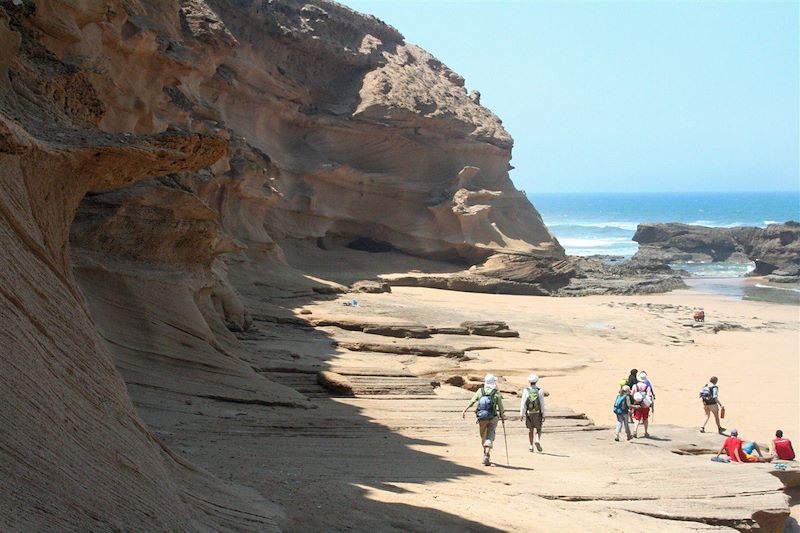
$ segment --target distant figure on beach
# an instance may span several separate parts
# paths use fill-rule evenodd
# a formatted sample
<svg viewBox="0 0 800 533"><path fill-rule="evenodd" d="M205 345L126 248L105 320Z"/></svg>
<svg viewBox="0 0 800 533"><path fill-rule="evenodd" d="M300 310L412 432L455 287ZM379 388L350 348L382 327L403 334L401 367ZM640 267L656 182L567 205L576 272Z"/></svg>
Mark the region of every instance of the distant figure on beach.
<svg viewBox="0 0 800 533"><path fill-rule="evenodd" d="M632 435L638 439L638 429L642 424L644 427L644 437L649 437L648 427L651 408L653 401L652 387L648 385L647 376L645 372L640 372L637 376L637 383L630 389L633 396L633 419L637 422Z"/></svg>
<svg viewBox="0 0 800 533"><path fill-rule="evenodd" d="M497 389L496 377L491 374L487 374L484 381L484 385L477 390L471 400L462 413L462 419L471 406L477 403L476 416L479 427L479 433L483 449L483 464L487 466L491 465L490 455L495 437L497 424L500 419L505 420L504 409L501 392Z"/></svg>
<svg viewBox="0 0 800 533"><path fill-rule="evenodd" d="M732 462L753 463L759 463L772 462L773 456L764 457L760 449L756 443L751 441L745 444L738 436L738 430L732 429L729 436L724 442L716 457L719 457L724 451ZM755 450L758 456L751 453Z"/></svg>
<svg viewBox="0 0 800 533"><path fill-rule="evenodd" d="M645 375L645 383L650 390L651 395L653 402L656 398L654 388L648 376L646 371L644 369L639 373ZM638 380L638 374L637 376L637 382Z"/></svg>
<svg viewBox="0 0 800 533"><path fill-rule="evenodd" d="M525 422L528 429L529 445L529 451L533 452L535 444L537 450L541 453L542 449L541 440L542 426L546 416L545 412L544 391L537 385L539 378L535 373L528 376L529 387L523 390L520 406L520 416Z"/></svg>
<svg viewBox="0 0 800 533"><path fill-rule="evenodd" d="M784 438L782 430L778 429L775 434L775 439L772 440L771 453L779 459L784 460L794 460L796 456L791 442L788 438Z"/></svg>
<svg viewBox="0 0 800 533"><path fill-rule="evenodd" d="M624 427L628 441L632 439L628 418L631 407L630 387L625 383L620 389L614 403L613 410L617 419L615 430L615 441L619 441L619 435L623 427Z"/></svg>
<svg viewBox="0 0 800 533"><path fill-rule="evenodd" d="M719 390L717 385L718 379L716 376L712 376L709 381L701 390L700 395L703 405L706 417L704 423L700 428L700 432L705 432L705 427L709 420L711 414L713 413L718 430L718 433L723 434L726 429L720 425L720 409L724 410L724 408L719 400Z"/></svg>
<svg viewBox="0 0 800 533"><path fill-rule="evenodd" d="M638 381L638 377L639 371L636 369L632 369L629 375L625 384L627 384L629 388L633 388L633 387Z"/></svg>
<svg viewBox="0 0 800 533"><path fill-rule="evenodd" d="M636 385L638 381L637 377L639 372L635 367L633 370L632 368L625 384L631 389ZM629 412L629 423L634 423L633 416L633 412L631 409ZM632 400L633 393L630 393Z"/></svg>

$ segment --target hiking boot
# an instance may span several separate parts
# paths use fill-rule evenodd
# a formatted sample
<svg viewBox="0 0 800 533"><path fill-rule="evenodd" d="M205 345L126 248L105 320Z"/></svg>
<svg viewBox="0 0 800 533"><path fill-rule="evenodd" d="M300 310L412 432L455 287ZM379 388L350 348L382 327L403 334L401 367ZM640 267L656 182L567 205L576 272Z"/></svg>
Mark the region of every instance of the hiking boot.
<svg viewBox="0 0 800 533"><path fill-rule="evenodd" d="M701 433L705 433L705 428L703 427L701 427L700 430Z"/></svg>
<svg viewBox="0 0 800 533"><path fill-rule="evenodd" d="M488 466L492 465L491 464L490 460L490 456L487 454L485 454L483 458L483 465Z"/></svg>
<svg viewBox="0 0 800 533"><path fill-rule="evenodd" d="M628 441L632 440L633 436L629 434L628 436L627 434L627 439Z"/></svg>
<svg viewBox="0 0 800 533"><path fill-rule="evenodd" d="M543 450L543 449L540 442L536 442L535 444L537 451L542 452Z"/></svg>
<svg viewBox="0 0 800 533"><path fill-rule="evenodd" d="M644 438L650 438L650 434L649 433L645 433L644 436Z"/></svg>
<svg viewBox="0 0 800 533"><path fill-rule="evenodd" d="M718 431L719 434L724 434L724 433L726 430L726 428L722 427L720 427Z"/></svg>
<svg viewBox="0 0 800 533"><path fill-rule="evenodd" d="M615 436L614 440L617 442L621 441L620 440L619 436L617 436L619 435Z"/></svg>

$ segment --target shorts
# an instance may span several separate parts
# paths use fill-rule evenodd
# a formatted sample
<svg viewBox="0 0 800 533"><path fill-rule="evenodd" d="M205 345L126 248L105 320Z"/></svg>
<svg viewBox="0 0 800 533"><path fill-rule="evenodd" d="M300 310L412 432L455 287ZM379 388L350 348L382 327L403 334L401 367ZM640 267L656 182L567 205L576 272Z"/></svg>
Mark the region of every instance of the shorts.
<svg viewBox="0 0 800 533"><path fill-rule="evenodd" d="M543 421L543 417L541 412L531 412L526 414L525 419L526 427L529 429L536 429L537 431L541 431Z"/></svg>
<svg viewBox="0 0 800 533"><path fill-rule="evenodd" d="M742 450L743 450L745 454L750 455L752 454L755 448L755 441L751 441L746 443L742 446Z"/></svg>
<svg viewBox="0 0 800 533"><path fill-rule="evenodd" d="M757 463L758 461L758 456L746 453L745 452L744 457L742 462L747 463Z"/></svg>
<svg viewBox="0 0 800 533"><path fill-rule="evenodd" d="M478 420L480 437L483 445L484 446L491 448L495 439L496 429L499 420L498 416L494 418L483 420Z"/></svg>
<svg viewBox="0 0 800 533"><path fill-rule="evenodd" d="M709 412L718 413L719 411L719 403L707 404L704 403L704 408L707 413Z"/></svg>
<svg viewBox="0 0 800 533"><path fill-rule="evenodd" d="M639 407L634 409L633 416L634 420L641 421L645 421L649 419L649 415L650 409L649 407Z"/></svg>

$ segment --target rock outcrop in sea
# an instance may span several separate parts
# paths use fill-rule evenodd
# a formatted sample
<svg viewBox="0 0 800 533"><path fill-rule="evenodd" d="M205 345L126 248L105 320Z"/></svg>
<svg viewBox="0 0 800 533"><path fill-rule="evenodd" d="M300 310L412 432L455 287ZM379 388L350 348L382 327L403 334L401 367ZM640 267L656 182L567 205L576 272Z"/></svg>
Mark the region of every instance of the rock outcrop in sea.
<svg viewBox="0 0 800 533"><path fill-rule="evenodd" d="M800 277L800 222L789 221L782 224L770 224L766 228L750 227L716 228L675 223L661 224L640 224L633 238L640 246L632 261L644 265L662 265L672 263L729 261L740 262L751 261L755 263L754 275L769 275L774 281L797 281Z"/></svg>

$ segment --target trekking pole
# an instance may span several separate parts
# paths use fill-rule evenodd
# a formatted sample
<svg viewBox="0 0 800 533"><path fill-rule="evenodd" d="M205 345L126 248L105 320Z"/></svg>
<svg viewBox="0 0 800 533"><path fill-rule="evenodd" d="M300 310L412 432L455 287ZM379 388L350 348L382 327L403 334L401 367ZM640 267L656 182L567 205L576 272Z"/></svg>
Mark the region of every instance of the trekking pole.
<svg viewBox="0 0 800 533"><path fill-rule="evenodd" d="M505 447L507 458L507 463L510 467L510 462L508 448L506 432L505 428L504 419L501 418L501 420L503 431L504 437Z"/></svg>

